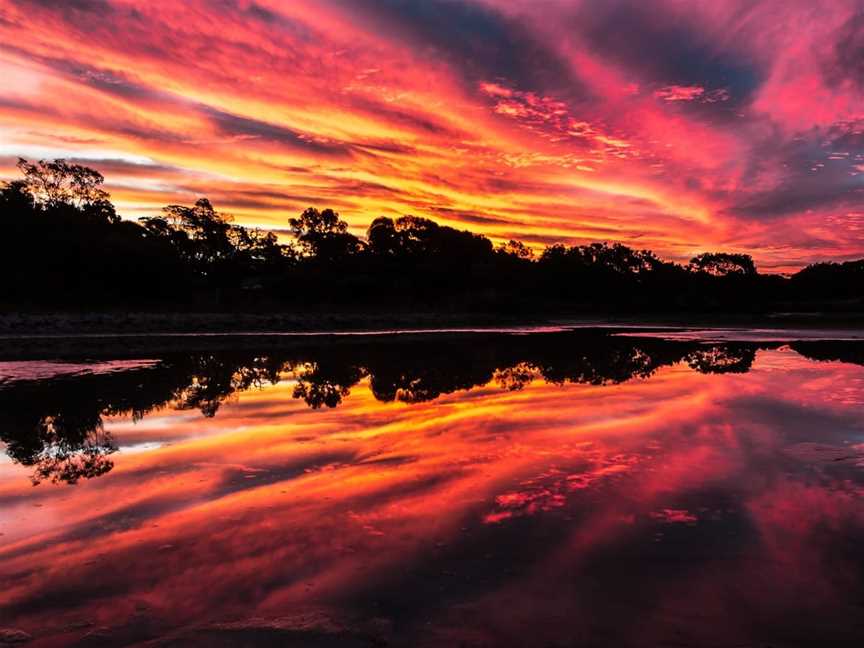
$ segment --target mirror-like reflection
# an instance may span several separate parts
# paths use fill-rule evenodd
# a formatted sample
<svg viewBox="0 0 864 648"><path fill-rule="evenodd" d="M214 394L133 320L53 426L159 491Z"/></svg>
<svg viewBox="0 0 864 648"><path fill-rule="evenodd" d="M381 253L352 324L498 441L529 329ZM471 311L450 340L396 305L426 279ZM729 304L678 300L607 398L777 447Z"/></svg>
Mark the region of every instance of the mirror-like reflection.
<svg viewBox="0 0 864 648"><path fill-rule="evenodd" d="M444 394L494 383L512 391L540 378L550 383L612 384L653 375L659 368L683 361L700 373L746 372L751 368L757 348L776 348L780 343L732 343L710 344L616 337L600 333L567 333L533 336L493 336L480 340L458 337L445 340L343 344L339 348L311 347L289 354L228 353L180 355L120 373L60 374L60 378L16 382L0 390L0 438L6 445L8 456L22 465L34 467L33 484L45 481L76 483L79 479L99 476L111 470L116 447L110 433L104 430L102 417L126 415L137 421L151 412L169 407L178 410L199 410L204 417L214 417L222 402L237 393L267 384L275 385L286 372L296 379L292 394L314 408L338 406L356 384L367 377L376 400L415 403L432 400ZM791 345L801 354L816 359L844 359L864 364L857 344L810 341Z"/></svg>
<svg viewBox="0 0 864 648"><path fill-rule="evenodd" d="M0 468L0 618L41 645L154 643L158 645L623 645L857 645L864 636L864 543L864 354L860 342L710 342L615 336L586 331L531 335L485 335L308 342L294 350L176 354L112 371L5 381L0 389L0 434L9 459Z"/></svg>

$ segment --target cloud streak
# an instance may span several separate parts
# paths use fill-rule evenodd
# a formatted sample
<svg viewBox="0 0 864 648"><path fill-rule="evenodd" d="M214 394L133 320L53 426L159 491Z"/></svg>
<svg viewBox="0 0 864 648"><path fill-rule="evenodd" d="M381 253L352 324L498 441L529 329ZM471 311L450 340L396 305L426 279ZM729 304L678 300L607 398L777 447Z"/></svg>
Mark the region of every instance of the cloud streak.
<svg viewBox="0 0 864 648"><path fill-rule="evenodd" d="M171 1L91 0L58 3L35 0L0 0L0 72L6 82L0 102L0 175L14 172L6 160L35 152L85 159L107 172L113 195L125 216L134 217L201 194L212 195L242 223L279 229L304 205L337 206L358 233L377 215L417 214L482 231L497 240L518 236L528 241L586 241L600 233L679 259L719 246L752 253L764 269L788 270L814 260L864 254L861 199L864 165L864 78L860 61L864 40L864 14L853 0L685 3L661 0L651 6L632 0L598 2L471 0L302 1L287 3L275 0Z"/></svg>

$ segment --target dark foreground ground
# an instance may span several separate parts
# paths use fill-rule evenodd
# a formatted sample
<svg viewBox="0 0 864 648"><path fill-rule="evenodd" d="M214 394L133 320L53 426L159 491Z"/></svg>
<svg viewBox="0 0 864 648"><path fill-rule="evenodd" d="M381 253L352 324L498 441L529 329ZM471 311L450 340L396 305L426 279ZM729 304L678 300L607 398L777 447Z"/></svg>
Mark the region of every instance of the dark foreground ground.
<svg viewBox="0 0 864 648"><path fill-rule="evenodd" d="M105 354L123 356L144 352L151 353L201 349L242 348L246 345L279 348L296 344L289 334L382 333L460 329L510 329L516 327L578 327L637 326L641 329L670 326L682 327L783 328L864 330L864 313L793 313L747 314L690 313L630 315L614 314L506 314L411 312L224 313L76 312L0 313L0 357L8 359L54 357L60 355Z"/></svg>
<svg viewBox="0 0 864 648"><path fill-rule="evenodd" d="M549 317L520 315L486 315L455 313L413 312L300 312L296 313L222 312L48 312L25 313L9 311L0 314L0 335L46 335L192 333L290 332L368 330L403 328L508 325L535 325L550 321Z"/></svg>

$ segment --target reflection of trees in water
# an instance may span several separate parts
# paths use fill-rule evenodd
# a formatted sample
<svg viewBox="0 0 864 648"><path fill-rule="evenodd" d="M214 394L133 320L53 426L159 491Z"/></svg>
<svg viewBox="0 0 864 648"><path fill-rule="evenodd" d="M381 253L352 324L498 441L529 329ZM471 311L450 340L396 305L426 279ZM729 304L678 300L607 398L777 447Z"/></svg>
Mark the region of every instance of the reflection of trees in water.
<svg viewBox="0 0 864 648"><path fill-rule="evenodd" d="M715 345L693 351L687 355L686 360L689 366L700 373L745 373L749 371L755 359L757 348L751 345L733 344Z"/></svg>
<svg viewBox="0 0 864 648"><path fill-rule="evenodd" d="M323 363L315 362L298 363L295 368L298 376L293 394L294 398L303 399L312 409L318 409L324 406L332 408L337 406L350 392L350 388L357 384L367 374L363 368L347 364L324 361Z"/></svg>
<svg viewBox="0 0 864 648"><path fill-rule="evenodd" d="M67 410L56 415L46 415L38 419L29 434L13 435L9 438L3 437L7 444L7 454L16 462L36 468L31 480L35 485L46 479L56 482L74 483L81 479L95 477L106 473L113 468L113 461L108 457L117 450L110 433L104 430L100 413Z"/></svg>
<svg viewBox="0 0 864 648"><path fill-rule="evenodd" d="M493 375L493 379L500 388L509 391L519 391L539 377L539 368L532 364L527 362L521 362L513 366L496 369Z"/></svg>
<svg viewBox="0 0 864 648"><path fill-rule="evenodd" d="M266 383L275 384L279 381L279 376L284 366L284 362L267 356L244 358L205 355L195 357L192 363L192 370L187 384L181 385L173 390L171 399L175 408L179 410L200 410L205 417L213 417L224 400L235 393L262 386Z"/></svg>
<svg viewBox="0 0 864 648"><path fill-rule="evenodd" d="M856 364L864 365L864 344L845 341L822 341L809 340L790 343L791 348L801 355L815 361L839 361Z"/></svg>
<svg viewBox="0 0 864 648"><path fill-rule="evenodd" d="M72 483L104 474L114 468L110 457L117 449L110 433L103 429L103 417L129 416L138 421L150 412L168 407L183 410L198 409L204 416L213 417L223 401L233 394L267 382L277 382L283 362L265 357L212 355L208 354L167 359L152 367L99 375L69 376L40 381L25 381L0 389L0 440L6 444L6 452L15 462L34 469L33 483L47 481Z"/></svg>
<svg viewBox="0 0 864 648"><path fill-rule="evenodd" d="M292 395L312 408L337 407L359 381L368 378L371 392L378 401L414 403L432 400L444 394L493 383L505 390L518 390L538 378L553 384L576 383L602 385L649 377L662 367L684 362L697 372L712 374L749 372L759 348L775 348L779 344L731 343L705 345L696 342L610 336L583 332L524 336L455 336L447 338L399 339L329 344L267 354L225 352L168 357L154 366L115 373L19 382L0 390L0 438L6 445L6 453L16 462L34 469L33 482L49 481L72 483L104 474L113 468L111 456L118 448L103 426L103 417L125 415L137 420L158 409L198 410L206 417L214 416L222 403L236 393L279 381L283 372L290 371L296 381ZM792 348L809 358L864 363L864 344L808 342L792 344Z"/></svg>

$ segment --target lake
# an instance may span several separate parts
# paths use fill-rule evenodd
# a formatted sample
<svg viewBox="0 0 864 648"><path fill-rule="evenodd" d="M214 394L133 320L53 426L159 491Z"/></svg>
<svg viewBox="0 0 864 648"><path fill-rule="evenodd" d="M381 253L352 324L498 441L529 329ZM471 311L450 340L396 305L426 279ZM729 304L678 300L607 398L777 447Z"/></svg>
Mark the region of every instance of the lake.
<svg viewBox="0 0 864 648"><path fill-rule="evenodd" d="M543 331L499 331L401 335L221 339L209 349L199 340L124 353L0 361L0 642L27 641L25 645L272 646L863 646L864 635L864 341L795 332L706 332L551 328Z"/></svg>

